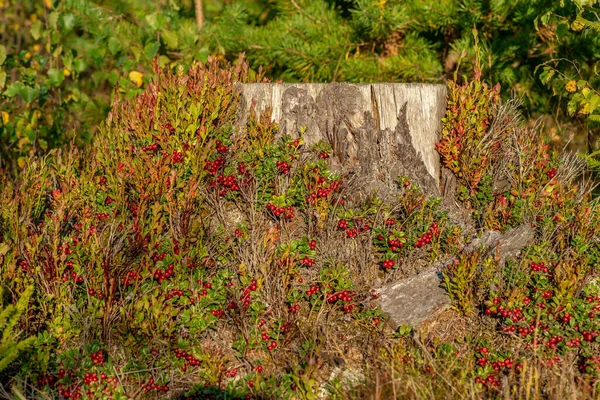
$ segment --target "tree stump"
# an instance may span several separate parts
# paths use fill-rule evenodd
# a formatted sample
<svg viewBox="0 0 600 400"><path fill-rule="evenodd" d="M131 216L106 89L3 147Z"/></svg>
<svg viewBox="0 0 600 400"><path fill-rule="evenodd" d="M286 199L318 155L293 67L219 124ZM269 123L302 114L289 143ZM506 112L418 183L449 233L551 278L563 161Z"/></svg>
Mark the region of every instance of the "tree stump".
<svg viewBox="0 0 600 400"><path fill-rule="evenodd" d="M353 174L357 180L358 196L367 195L375 190L381 198L388 198L397 192L397 177L408 176L428 194L439 195L440 165L439 156L435 149L446 107L446 89L445 85L389 83L367 84L329 83L325 84L257 83L253 84L240 84L241 96L238 126L243 126L248 118L252 107L258 112L270 112L272 120L279 124L279 134L299 138L301 126L306 128L303 138L306 145L310 146L322 140L328 141L332 148L332 167L335 172Z"/></svg>

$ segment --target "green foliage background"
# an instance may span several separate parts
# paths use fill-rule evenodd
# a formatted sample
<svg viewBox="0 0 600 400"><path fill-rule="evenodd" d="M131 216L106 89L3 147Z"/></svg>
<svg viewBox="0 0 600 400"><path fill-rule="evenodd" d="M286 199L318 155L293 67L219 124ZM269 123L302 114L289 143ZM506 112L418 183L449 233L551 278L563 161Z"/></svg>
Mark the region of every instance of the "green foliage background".
<svg viewBox="0 0 600 400"><path fill-rule="evenodd" d="M514 95L522 97L529 116L552 115L558 118L559 126L586 106L566 105L564 83L571 79L589 83L590 88L598 87L597 65L600 52L600 42L593 2L586 0L489 0L243 0L205 1L206 23L200 32L195 26L193 0L130 1L50 0L39 1L1 0L0 5L0 88L0 169L16 171L22 167L26 157L69 142L88 142L106 114L115 90L130 97L139 93L150 76L152 59L157 58L159 64L188 67L193 61L206 62L209 54L234 60L239 52L246 52L252 68L264 67L267 77L276 80L312 82L346 81L354 82L396 81L419 82L442 82L453 74L462 55L465 72L474 70L467 60L474 60L472 28L479 30L484 80L501 84L504 98ZM129 75L132 71L144 74L141 84ZM588 126L579 126L580 134L587 134ZM554 67L560 74L547 72Z"/></svg>

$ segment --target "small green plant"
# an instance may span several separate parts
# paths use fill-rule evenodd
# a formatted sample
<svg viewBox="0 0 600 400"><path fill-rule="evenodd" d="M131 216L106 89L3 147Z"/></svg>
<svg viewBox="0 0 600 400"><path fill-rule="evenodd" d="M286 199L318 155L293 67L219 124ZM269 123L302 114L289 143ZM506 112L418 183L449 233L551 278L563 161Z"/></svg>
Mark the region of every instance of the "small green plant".
<svg viewBox="0 0 600 400"><path fill-rule="evenodd" d="M34 286L28 286L26 290L20 295L16 303L5 306L0 310L0 333L1 337L0 346L0 372L5 369L18 357L19 353L25 350L32 345L36 338L32 336L19 340L18 325L19 320L27 310L34 290ZM0 286L0 299L3 299L3 288Z"/></svg>

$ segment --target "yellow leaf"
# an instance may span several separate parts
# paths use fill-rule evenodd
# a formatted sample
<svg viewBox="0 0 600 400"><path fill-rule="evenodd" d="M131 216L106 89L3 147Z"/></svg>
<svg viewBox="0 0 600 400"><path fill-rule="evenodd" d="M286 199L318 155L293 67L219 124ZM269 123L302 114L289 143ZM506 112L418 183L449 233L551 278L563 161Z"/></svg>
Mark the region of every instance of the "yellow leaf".
<svg viewBox="0 0 600 400"><path fill-rule="evenodd" d="M71 75L71 73L69 69L65 68L64 67L63 72L65 77L67 77Z"/></svg>
<svg viewBox="0 0 600 400"><path fill-rule="evenodd" d="M52 0L43 0L44 6L47 8L52 9L53 7Z"/></svg>
<svg viewBox="0 0 600 400"><path fill-rule="evenodd" d="M573 93L577 91L577 86L576 81L572 80L571 80L567 82L565 86L566 90L570 93Z"/></svg>
<svg viewBox="0 0 600 400"><path fill-rule="evenodd" d="M3 124L7 124L8 123L10 119L9 118L9 114L7 112L3 111L2 112L1 114L2 118Z"/></svg>
<svg viewBox="0 0 600 400"><path fill-rule="evenodd" d="M131 71L129 74L129 79L134 83L135 83L138 88L142 86L143 82L143 74L139 72L135 71Z"/></svg>

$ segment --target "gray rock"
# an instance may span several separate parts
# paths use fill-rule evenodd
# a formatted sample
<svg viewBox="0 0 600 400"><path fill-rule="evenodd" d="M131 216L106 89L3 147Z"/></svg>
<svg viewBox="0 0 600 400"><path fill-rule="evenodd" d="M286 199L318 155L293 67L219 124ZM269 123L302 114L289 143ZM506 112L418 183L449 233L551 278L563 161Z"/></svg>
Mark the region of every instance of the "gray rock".
<svg viewBox="0 0 600 400"><path fill-rule="evenodd" d="M384 313L389 316L389 325L396 330L399 326L406 325L416 327L434 318L450 306L450 299L443 285L442 269L457 259L453 258L450 262L438 263L424 270L418 274L384 286L379 290L380 298L380 305ZM534 239L535 233L527 224L512 229L503 234L496 231L485 231L480 238L475 239L462 250L466 253L471 253L477 250L483 250L488 254L493 251L499 251L501 265L510 258L515 258L519 256L521 250Z"/></svg>
<svg viewBox="0 0 600 400"><path fill-rule="evenodd" d="M499 254L499 262L502 265L509 259L518 257L522 249L527 245L533 241L535 237L535 233L529 225L525 224L511 229L504 234L497 231L485 231L480 238L474 239L469 245L465 246L463 251L470 253L482 248L487 253L498 250Z"/></svg>
<svg viewBox="0 0 600 400"><path fill-rule="evenodd" d="M389 317L389 323L392 328L396 329L400 326L404 325L417 326L443 311L450 306L450 300L445 290L442 286L443 278L441 272L442 264L438 264L424 270L420 274L383 286L380 291L380 304L382 309Z"/></svg>
<svg viewBox="0 0 600 400"><path fill-rule="evenodd" d="M509 259L518 257L522 249L529 244L532 243L535 238L535 232L527 223L518 227L511 229L501 236L499 247L500 245L500 263L503 264Z"/></svg>

